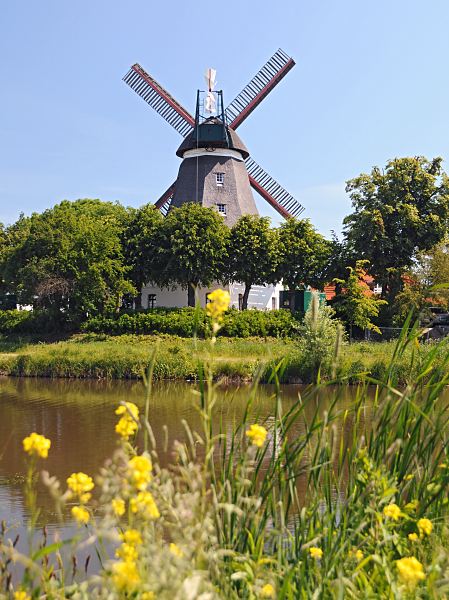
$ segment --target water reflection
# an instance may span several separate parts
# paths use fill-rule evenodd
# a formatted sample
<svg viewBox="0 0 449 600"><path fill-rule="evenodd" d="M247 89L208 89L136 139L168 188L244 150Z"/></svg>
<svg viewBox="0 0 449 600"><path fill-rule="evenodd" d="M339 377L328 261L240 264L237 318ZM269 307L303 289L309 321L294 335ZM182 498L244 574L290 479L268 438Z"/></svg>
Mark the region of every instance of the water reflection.
<svg viewBox="0 0 449 600"><path fill-rule="evenodd" d="M28 518L22 495L25 460L21 440L32 431L37 431L52 440L52 447L44 467L63 482L73 472L82 471L95 475L116 446L117 439L113 429L117 420L114 410L121 400L133 401L143 410L144 392L143 383L122 381L96 381L0 378L0 402L2 418L0 422L0 520L21 524ZM198 397L195 386L189 383L158 383L154 386L150 407L150 418L163 467L170 459L171 453L162 451L165 436L164 426L168 427L169 449L174 439L185 440L184 419L193 430L200 430L200 417L197 409ZM224 432L231 432L244 413L246 401L250 393L250 385L223 387L219 389L214 419ZM260 418L270 420L275 411L274 387L270 386L259 386L255 406ZM54 526L56 521L52 502L45 490L40 490L38 500L41 511L40 522ZM287 411L298 399L301 387L291 385L282 387L282 410ZM329 401L325 393L307 407L312 415L315 403L325 410ZM353 390L343 387L339 392L342 405L349 401ZM293 438L300 435L302 425L298 422L297 429L289 434ZM344 435L349 435L350 424L346 422L345 429Z"/></svg>

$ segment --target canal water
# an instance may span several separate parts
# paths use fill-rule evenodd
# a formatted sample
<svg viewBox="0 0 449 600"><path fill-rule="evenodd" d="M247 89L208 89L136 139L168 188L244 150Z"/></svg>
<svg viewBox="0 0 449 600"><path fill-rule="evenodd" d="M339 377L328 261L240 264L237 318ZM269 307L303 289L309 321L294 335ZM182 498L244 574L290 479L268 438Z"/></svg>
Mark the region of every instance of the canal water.
<svg viewBox="0 0 449 600"><path fill-rule="evenodd" d="M114 428L118 418L114 413L121 400L132 401L143 410L145 391L142 382L19 378L0 378L0 518L13 526L13 531L23 532L28 516L23 495L25 457L22 446L22 439L35 430L51 439L52 444L48 459L39 464L58 478L65 490L65 480L73 472L82 471L94 476L117 446L117 437ZM170 462L172 441L186 439L183 421L187 422L192 430L200 431L197 385L185 383L164 382L155 384L150 403L150 422L154 432L162 466ZM242 417L251 389L249 385L218 387L214 418L224 431L231 431ZM257 391L256 408L259 422L272 419L275 409L275 391L273 386L261 385ZM41 488L37 497L40 509L39 524L48 526L50 530L58 525L53 503L46 490ZM281 386L282 407L284 411L297 401L302 390L300 386ZM328 395L324 393L307 407L312 413L316 401L324 411L334 391L330 390ZM339 389L342 403L349 402L354 389L347 387ZM162 451L168 437L168 452ZM64 527L70 528L70 517Z"/></svg>

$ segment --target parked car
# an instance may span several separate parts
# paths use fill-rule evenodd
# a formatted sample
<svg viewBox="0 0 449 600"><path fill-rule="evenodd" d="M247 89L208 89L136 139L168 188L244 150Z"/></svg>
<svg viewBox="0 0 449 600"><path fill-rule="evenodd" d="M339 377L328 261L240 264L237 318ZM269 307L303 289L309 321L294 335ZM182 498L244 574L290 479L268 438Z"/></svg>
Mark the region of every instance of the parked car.
<svg viewBox="0 0 449 600"><path fill-rule="evenodd" d="M434 339L440 339L449 335L449 313L446 312L436 315L429 325L424 331L423 335L427 340Z"/></svg>

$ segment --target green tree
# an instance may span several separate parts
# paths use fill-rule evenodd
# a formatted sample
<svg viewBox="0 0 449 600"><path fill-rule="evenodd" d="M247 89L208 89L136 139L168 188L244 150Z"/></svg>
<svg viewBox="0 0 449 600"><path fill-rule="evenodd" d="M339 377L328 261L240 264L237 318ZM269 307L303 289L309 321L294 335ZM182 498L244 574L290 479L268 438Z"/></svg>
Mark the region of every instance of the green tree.
<svg viewBox="0 0 449 600"><path fill-rule="evenodd" d="M262 285L270 283L276 283L277 279L278 245L276 231L270 228L270 219L266 217L261 217L254 215L245 215L239 219L231 229L229 247L229 272L231 280L243 283L245 287L242 302L242 309L246 311L250 290L253 285Z"/></svg>
<svg viewBox="0 0 449 600"><path fill-rule="evenodd" d="M126 217L126 209L117 204L101 202L97 200L81 200L74 202L65 201L41 214L33 214L30 218L23 217L6 231L7 244L3 265L3 273L10 290L17 293L21 303L35 304L51 312L56 319L78 323L88 314L97 314L119 306L121 294L134 289L126 277L126 268L123 262L120 236Z"/></svg>
<svg viewBox="0 0 449 600"><path fill-rule="evenodd" d="M402 290L396 295L395 302L394 320L400 326L411 312L414 318L424 318L431 319L430 306L440 306L447 309L449 300L449 240L447 236L430 250L419 252L411 269L406 273Z"/></svg>
<svg viewBox="0 0 449 600"><path fill-rule="evenodd" d="M135 306L137 309L141 309L141 294L142 286L152 280L157 276L158 269L157 260L158 255L157 248L157 234L162 227L164 218L159 210L153 204L148 204L136 209L129 209L128 219L122 233L122 239L125 264L129 267L128 276L136 289Z"/></svg>
<svg viewBox="0 0 449 600"><path fill-rule="evenodd" d="M338 279L334 280L343 286L341 292L336 298L333 305L338 316L342 317L349 325L350 329L350 337L352 340L352 328L355 326L361 329L366 329L381 333L379 328L370 319L378 317L381 306L388 304L385 300L378 298L373 294L365 280L366 272L366 267L369 261L361 260L356 262L355 268L347 266L348 276L346 280Z"/></svg>
<svg viewBox="0 0 449 600"><path fill-rule="evenodd" d="M423 157L393 159L388 162L384 171L375 166L369 174L363 174L347 182L346 190L350 195L354 209L353 213L344 219L345 235L348 244L357 257L369 260L371 273L383 289L382 295L389 300L390 306L394 303L394 299L403 286L403 274L411 267L418 251L429 249L443 239L447 230L449 214L449 178L441 168L442 158L436 158L430 161Z"/></svg>
<svg viewBox="0 0 449 600"><path fill-rule="evenodd" d="M164 220L156 238L157 256L153 273L153 283L165 287L171 287L178 285L188 290L188 306L195 306L195 292L199 285L205 287L216 281L222 281L226 279L225 268L227 261L227 250L229 235L229 228L225 225L221 216L212 209L203 207L197 203L189 202L178 208L172 209Z"/></svg>
<svg viewBox="0 0 449 600"><path fill-rule="evenodd" d="M330 257L331 243L316 231L308 219L301 220L293 219L287 219L278 230L279 242L279 259L277 271L277 281L283 280L284 285L293 290L310 286L320 288L326 281L326 267Z"/></svg>

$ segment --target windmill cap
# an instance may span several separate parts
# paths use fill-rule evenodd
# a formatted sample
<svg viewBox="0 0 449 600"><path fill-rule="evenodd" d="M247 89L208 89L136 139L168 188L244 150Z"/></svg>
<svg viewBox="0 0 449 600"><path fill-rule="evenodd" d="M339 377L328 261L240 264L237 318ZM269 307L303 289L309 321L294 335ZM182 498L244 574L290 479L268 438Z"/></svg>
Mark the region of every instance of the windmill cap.
<svg viewBox="0 0 449 600"><path fill-rule="evenodd" d="M211 139L207 139L208 136L197 136L196 129L193 129L185 138L176 152L177 157L183 158L185 152L191 150L198 148L218 147L225 147L239 152L245 160L250 155L246 147L240 138L234 130L228 127L226 127L228 140L227 142L219 141L212 141ZM204 122L199 127L207 127L211 125L221 125L222 129L222 121L216 117L212 117ZM198 138L207 138L198 140Z"/></svg>

